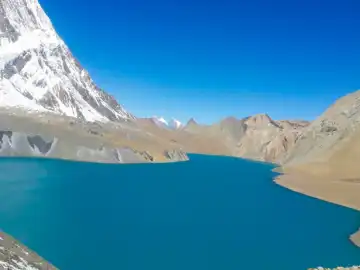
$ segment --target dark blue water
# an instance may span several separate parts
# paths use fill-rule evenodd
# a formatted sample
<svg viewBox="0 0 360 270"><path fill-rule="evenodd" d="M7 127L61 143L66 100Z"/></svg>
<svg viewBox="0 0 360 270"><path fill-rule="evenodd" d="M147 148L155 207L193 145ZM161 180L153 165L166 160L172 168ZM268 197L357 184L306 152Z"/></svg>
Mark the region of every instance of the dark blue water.
<svg viewBox="0 0 360 270"><path fill-rule="evenodd" d="M169 164L112 165L29 159L0 159L0 227L22 241L61 269L76 270L128 269L139 270L151 269L158 270L240 269L295 270L321 265L330 267L360 263L360 250L349 242L348 237L360 224L359 212L297 194L274 184L271 179L276 174L271 172L272 166L233 158L201 156L194 155L190 162Z"/></svg>

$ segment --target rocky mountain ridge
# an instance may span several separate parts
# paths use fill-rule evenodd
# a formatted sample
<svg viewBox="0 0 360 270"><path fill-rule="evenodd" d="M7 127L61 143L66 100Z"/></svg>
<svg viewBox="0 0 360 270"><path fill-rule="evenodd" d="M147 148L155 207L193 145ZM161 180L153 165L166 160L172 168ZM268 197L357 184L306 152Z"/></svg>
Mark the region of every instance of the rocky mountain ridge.
<svg viewBox="0 0 360 270"><path fill-rule="evenodd" d="M56 32L37 0L2 0L0 6L0 106L8 108L20 107L26 110L48 113L53 112L63 116L74 117L85 121L102 123L130 121L140 128L143 124L119 105L114 98L95 85L87 72L74 57L66 45ZM266 114L260 114L240 119L229 117L210 126L200 125L192 118L180 130L178 121L173 120L176 133L157 131L151 126L151 131L156 132L158 141L166 141L170 144L190 152L229 155L289 165L301 164L311 159L317 162L330 161L333 152L349 142L352 133L357 132L359 99L360 94L356 92L345 97L329 109L325 114L310 125L307 121L273 120ZM153 138L154 134L145 129L141 131ZM200 139L205 142L199 144Z"/></svg>
<svg viewBox="0 0 360 270"><path fill-rule="evenodd" d="M343 177L355 177L360 175L360 171L356 165L356 161L360 156L359 152L360 144L358 137L360 133L360 90L349 94L337 100L320 116L314 121L304 130L299 138L299 142L289 151L284 160L287 168L300 168L308 166L313 167L312 172L322 174L336 174L336 170L341 168Z"/></svg>
<svg viewBox="0 0 360 270"><path fill-rule="evenodd" d="M176 130L183 128L183 124L178 120L174 118L172 118L168 121L161 117L160 117L155 116L148 119L153 122L160 127L163 128L169 129ZM147 119L146 117L145 119Z"/></svg>
<svg viewBox="0 0 360 270"><path fill-rule="evenodd" d="M212 125L201 125L191 118L181 131L183 133L187 133L205 138L211 138L222 143L223 150L224 154L234 156L276 163L281 163L289 150L294 146L302 132L310 123L306 121L291 121L286 120L276 121L272 119L266 114L260 114L239 119L232 117L228 117ZM206 149L200 151L207 153Z"/></svg>
<svg viewBox="0 0 360 270"><path fill-rule="evenodd" d="M73 56L66 45L56 32L47 16L41 7L37 0L1 0L0 6L0 105L7 107L20 107L26 110L39 111L49 111L90 121L117 121L121 119L134 119L134 117L120 106L114 98L102 90L93 82L88 73Z"/></svg>

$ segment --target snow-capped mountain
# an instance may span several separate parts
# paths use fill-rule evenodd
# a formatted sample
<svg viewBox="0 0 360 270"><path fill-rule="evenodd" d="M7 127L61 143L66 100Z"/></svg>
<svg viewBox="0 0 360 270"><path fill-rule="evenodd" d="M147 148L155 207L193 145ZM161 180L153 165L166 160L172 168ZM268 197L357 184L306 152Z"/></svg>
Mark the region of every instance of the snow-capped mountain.
<svg viewBox="0 0 360 270"><path fill-rule="evenodd" d="M178 120L174 118L173 118L168 122L168 126L173 129L181 129L184 125Z"/></svg>
<svg viewBox="0 0 360 270"><path fill-rule="evenodd" d="M73 56L66 45L54 29L51 22L41 7L37 0L0 0L0 106L12 107L13 106L22 107L28 110L50 111L84 119L88 121L102 121L135 118L120 106L114 98L95 85L88 73Z"/></svg>
<svg viewBox="0 0 360 270"><path fill-rule="evenodd" d="M151 118L154 123L158 126L164 128L168 128L168 123L163 117L159 117L155 116Z"/></svg>
<svg viewBox="0 0 360 270"><path fill-rule="evenodd" d="M165 120L163 117L159 117L155 116L151 118L153 122L157 125L162 128L172 129L176 130L182 128L183 126L183 124L179 121L173 118L169 121Z"/></svg>

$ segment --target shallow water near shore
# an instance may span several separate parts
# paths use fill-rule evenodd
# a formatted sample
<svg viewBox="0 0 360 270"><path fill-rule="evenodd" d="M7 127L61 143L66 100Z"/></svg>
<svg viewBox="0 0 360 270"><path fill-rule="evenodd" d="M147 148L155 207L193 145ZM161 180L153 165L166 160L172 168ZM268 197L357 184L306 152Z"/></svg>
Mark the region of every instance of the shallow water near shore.
<svg viewBox="0 0 360 270"><path fill-rule="evenodd" d="M19 240L61 269L71 270L86 269L130 269L135 270L154 269L158 270L209 269L241 269L294 270L320 266L330 267L360 264L360 249L351 244L347 237L360 226L360 215L357 211L321 201L293 192L273 183L274 174L272 165L227 157L192 155L189 163L110 165L39 159L13 158L0 159L0 228Z"/></svg>

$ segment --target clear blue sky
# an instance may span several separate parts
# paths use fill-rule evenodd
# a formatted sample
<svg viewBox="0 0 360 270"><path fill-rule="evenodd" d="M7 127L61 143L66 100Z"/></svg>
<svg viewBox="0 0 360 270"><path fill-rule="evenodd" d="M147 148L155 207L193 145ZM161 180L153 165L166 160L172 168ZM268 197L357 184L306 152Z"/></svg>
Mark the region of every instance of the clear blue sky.
<svg viewBox="0 0 360 270"><path fill-rule="evenodd" d="M111 93L130 111L138 116L162 115L167 118L172 116L184 121L191 117L205 123L213 122L230 115L240 117L265 112L276 119L313 119L337 98L360 88L360 0L231 0L127 0L104 0L100 1L82 0L40 0L58 32L68 45L74 54L102 88Z"/></svg>

